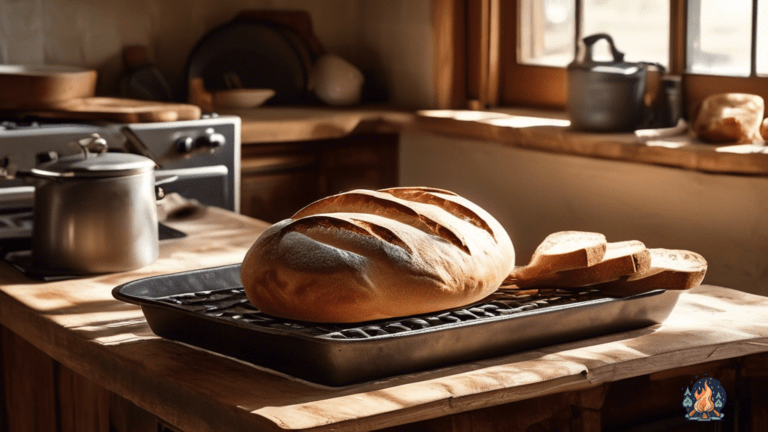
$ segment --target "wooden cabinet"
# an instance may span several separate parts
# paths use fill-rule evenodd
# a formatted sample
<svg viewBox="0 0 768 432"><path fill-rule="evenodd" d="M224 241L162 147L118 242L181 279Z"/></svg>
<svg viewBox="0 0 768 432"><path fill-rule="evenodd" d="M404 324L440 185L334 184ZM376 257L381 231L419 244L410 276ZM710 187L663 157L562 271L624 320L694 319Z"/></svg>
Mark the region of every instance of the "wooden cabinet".
<svg viewBox="0 0 768 432"><path fill-rule="evenodd" d="M275 222L288 217L307 204L326 196L358 188L375 189L397 186L398 134L377 134L354 135L339 139L271 144L244 144L242 150L241 177L241 213L269 222Z"/></svg>

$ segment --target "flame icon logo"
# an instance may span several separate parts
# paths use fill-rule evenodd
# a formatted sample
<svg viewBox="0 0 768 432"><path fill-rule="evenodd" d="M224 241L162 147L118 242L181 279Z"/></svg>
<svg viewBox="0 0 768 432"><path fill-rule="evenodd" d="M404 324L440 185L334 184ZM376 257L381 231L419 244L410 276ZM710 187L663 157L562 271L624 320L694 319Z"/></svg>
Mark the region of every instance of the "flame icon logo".
<svg viewBox="0 0 768 432"><path fill-rule="evenodd" d="M686 410L686 418L690 420L701 421L712 421L721 420L724 416L722 409L725 403L726 397L725 391L717 380L713 378L706 377L699 380L689 389L685 390L683 405Z"/></svg>

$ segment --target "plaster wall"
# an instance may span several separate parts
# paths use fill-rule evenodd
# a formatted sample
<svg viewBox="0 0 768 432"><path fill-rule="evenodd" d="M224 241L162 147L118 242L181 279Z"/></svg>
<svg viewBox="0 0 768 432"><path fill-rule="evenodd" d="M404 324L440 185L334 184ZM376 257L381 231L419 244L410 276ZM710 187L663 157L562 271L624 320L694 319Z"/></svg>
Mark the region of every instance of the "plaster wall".
<svg viewBox="0 0 768 432"><path fill-rule="evenodd" d="M134 0L0 0L0 64L61 64L95 68L99 71L99 94L112 94L122 66L121 51L124 46L138 44L147 46L151 57L169 81L178 85L186 61L195 43L213 28L227 21L244 9L268 9L305 10L311 14L316 35L328 52L340 55L365 71L373 71L388 89L391 101L404 106L432 107L434 99L433 90L431 5L429 0Z"/></svg>

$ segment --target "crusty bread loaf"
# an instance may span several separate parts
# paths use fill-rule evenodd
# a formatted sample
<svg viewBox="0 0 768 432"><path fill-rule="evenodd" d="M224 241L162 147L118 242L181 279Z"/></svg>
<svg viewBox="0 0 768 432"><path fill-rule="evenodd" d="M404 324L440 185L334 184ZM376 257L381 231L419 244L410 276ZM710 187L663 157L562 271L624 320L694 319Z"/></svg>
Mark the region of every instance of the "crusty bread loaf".
<svg viewBox="0 0 768 432"><path fill-rule="evenodd" d="M739 143L743 144L759 142L763 141L760 131L760 127L764 114L764 101L762 97L750 94L732 93L723 93L707 97L702 103L696 116L692 129L695 135L702 141L716 143Z"/></svg>
<svg viewBox="0 0 768 432"><path fill-rule="evenodd" d="M508 284L515 284L519 281L527 281L553 274L558 272L589 267L598 263L602 260L607 248L607 242L605 236L599 233L575 231L562 231L548 235L534 252L529 264L515 268L504 282Z"/></svg>
<svg viewBox="0 0 768 432"><path fill-rule="evenodd" d="M760 133L763 139L763 140L768 141L768 118L764 118L762 122L760 128Z"/></svg>
<svg viewBox="0 0 768 432"><path fill-rule="evenodd" d="M651 254L642 242L634 240L608 243L603 257L601 261L591 266L547 274L529 279L520 279L515 282L514 286L521 289L525 289L537 287L567 288L585 287L617 280L623 276L630 275L648 270L651 263Z"/></svg>
<svg viewBox="0 0 768 432"><path fill-rule="evenodd" d="M464 306L493 293L514 267L514 251L512 243L503 227L479 206L449 191L429 188L394 188L377 191L357 190L328 197L307 206L289 219L277 223L264 232L245 255L240 276L248 299L264 313L291 319L319 322L357 322L426 313Z"/></svg>
<svg viewBox="0 0 768 432"><path fill-rule="evenodd" d="M606 294L618 296L627 296L658 289L673 290L686 290L699 286L704 278L708 267L707 262L700 254L685 250L650 249L651 263L649 268L618 280L593 286Z"/></svg>

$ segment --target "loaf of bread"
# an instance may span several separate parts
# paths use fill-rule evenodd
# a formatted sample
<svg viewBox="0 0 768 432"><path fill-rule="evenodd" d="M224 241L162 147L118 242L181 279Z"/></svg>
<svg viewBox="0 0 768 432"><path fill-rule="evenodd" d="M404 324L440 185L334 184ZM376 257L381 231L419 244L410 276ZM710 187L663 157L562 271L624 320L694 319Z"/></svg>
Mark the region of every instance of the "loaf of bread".
<svg viewBox="0 0 768 432"><path fill-rule="evenodd" d="M710 96L703 101L695 119L692 129L694 134L702 141L714 143L738 143L742 144L763 142L763 138L760 132L760 128L764 115L764 101L762 97L750 94L732 93L723 93Z"/></svg>
<svg viewBox="0 0 768 432"><path fill-rule="evenodd" d="M514 247L504 228L482 208L451 192L432 188L393 188L377 191L357 190L328 197L310 204L289 219L276 223L261 235L247 253L242 264L241 278L248 300L265 313L284 318L316 322L358 322L427 313L464 306L486 297L495 291L514 267Z"/></svg>
<svg viewBox="0 0 768 432"><path fill-rule="evenodd" d="M768 141L768 118L764 118L762 122L760 128L760 133L763 139L763 140Z"/></svg>

